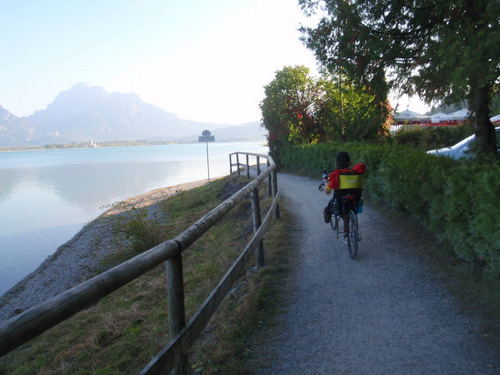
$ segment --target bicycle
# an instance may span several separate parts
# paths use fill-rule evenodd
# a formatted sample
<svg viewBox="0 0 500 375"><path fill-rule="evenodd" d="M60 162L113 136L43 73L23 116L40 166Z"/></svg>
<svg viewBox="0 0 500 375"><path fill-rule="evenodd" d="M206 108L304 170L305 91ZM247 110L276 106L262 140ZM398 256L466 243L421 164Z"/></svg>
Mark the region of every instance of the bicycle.
<svg viewBox="0 0 500 375"><path fill-rule="evenodd" d="M363 183L363 175L355 172L347 172L340 175L339 188L335 191L332 204L333 208L332 218L330 221L331 228L337 233L337 240L342 233L344 242L348 247L349 254L352 259L357 259L359 244L361 240L361 234L357 214L362 212L363 202L361 195ZM324 170L322 183L319 188L321 191L328 183L328 171ZM342 232L339 225L342 220L343 225Z"/></svg>

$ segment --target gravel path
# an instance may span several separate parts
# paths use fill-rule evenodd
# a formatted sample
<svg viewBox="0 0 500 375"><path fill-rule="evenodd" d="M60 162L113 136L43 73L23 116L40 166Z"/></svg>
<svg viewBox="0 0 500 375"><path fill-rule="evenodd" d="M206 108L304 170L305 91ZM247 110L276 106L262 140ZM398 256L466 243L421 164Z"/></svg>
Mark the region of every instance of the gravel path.
<svg viewBox="0 0 500 375"><path fill-rule="evenodd" d="M60 247L32 273L5 293L0 300L0 322L24 311L92 277L102 270L101 261L106 257L121 249L131 245L126 239L113 233L112 217L125 214L131 207L147 209L150 216L157 215L160 202L180 191L189 189L206 184L206 180L202 180L184 184L158 189L130 199L115 205L98 218L87 225L69 241Z"/></svg>
<svg viewBox="0 0 500 375"><path fill-rule="evenodd" d="M335 236L329 225L323 222L322 210L330 198L317 189L320 181L293 175L279 174L279 187L288 209L299 218L300 230L298 238L298 261L287 305L278 325L272 328L261 347L253 348L257 360L251 366L256 374L406 374L500 374L500 359L479 334L473 321L461 313L457 302L444 289L428 267L414 255L414 249L386 219L365 204L364 212L359 217L363 238L360 243L358 260L354 261L349 257L346 245Z"/></svg>

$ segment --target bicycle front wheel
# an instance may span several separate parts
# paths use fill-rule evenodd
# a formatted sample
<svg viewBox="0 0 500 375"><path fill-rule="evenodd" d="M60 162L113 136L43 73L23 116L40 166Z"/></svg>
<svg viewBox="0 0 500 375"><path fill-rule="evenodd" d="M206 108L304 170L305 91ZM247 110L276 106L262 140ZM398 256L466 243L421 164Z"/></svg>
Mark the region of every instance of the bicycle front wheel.
<svg viewBox="0 0 500 375"><path fill-rule="evenodd" d="M352 259L356 259L358 254L359 232L358 222L357 215L353 211L349 211L349 219L348 228L349 226L348 235L348 243L349 253Z"/></svg>

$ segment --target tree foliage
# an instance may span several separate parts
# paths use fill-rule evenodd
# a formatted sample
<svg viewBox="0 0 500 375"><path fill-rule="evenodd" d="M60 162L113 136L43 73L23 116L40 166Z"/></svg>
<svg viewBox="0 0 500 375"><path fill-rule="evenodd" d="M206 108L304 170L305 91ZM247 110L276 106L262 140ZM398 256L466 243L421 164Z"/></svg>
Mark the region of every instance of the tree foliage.
<svg viewBox="0 0 500 375"><path fill-rule="evenodd" d="M317 60L329 70L344 73L351 79L363 84L382 98L387 89L395 89L410 95L417 94L428 102L444 99L449 103L466 100L475 116L476 134L484 151L496 152L494 129L489 119L489 107L494 94L500 90L500 2L496 0L340 0L298 0L306 13L320 13L322 17L315 28L302 28L305 45L315 53Z"/></svg>
<svg viewBox="0 0 500 375"><path fill-rule="evenodd" d="M275 158L279 159L277 152L283 144L309 144L337 140L348 141L374 139L384 132L384 121L387 117L387 111L381 111L375 96L369 93L365 87L359 87L350 83L342 83L331 75L325 74L319 78L311 78L309 69L303 66L288 66L276 72L274 80L265 86L265 98L260 104L263 124L269 132L269 143L270 151Z"/></svg>
<svg viewBox="0 0 500 375"><path fill-rule="evenodd" d="M265 98L260 106L262 113L264 125L269 132L269 142L276 145L284 142L293 144L306 143L311 143L315 138L316 129L313 114L314 97L317 95L316 86L313 80L309 75L309 69L303 66L297 66L295 67L284 67L282 71L277 71L274 80L265 86Z"/></svg>
<svg viewBox="0 0 500 375"><path fill-rule="evenodd" d="M327 141L338 140L346 141L367 140L371 140L383 135L387 132L389 125L388 118L389 108L381 103L380 99L365 86L359 86L347 80L340 75L337 79L330 75L325 74L319 82L319 84L322 89L322 95L317 106L317 116L321 124L324 124L323 128Z"/></svg>

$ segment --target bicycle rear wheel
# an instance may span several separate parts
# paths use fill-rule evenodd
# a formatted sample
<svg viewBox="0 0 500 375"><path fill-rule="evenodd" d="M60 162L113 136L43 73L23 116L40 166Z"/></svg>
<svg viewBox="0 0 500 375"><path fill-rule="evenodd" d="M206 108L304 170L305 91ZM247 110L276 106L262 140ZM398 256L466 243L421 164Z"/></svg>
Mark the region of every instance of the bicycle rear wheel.
<svg viewBox="0 0 500 375"><path fill-rule="evenodd" d="M336 215L332 215L331 221L330 222L331 228L335 231L337 230L338 222L338 216Z"/></svg>
<svg viewBox="0 0 500 375"><path fill-rule="evenodd" d="M348 240L347 238L349 253L352 259L356 259L358 254L359 236L359 230L357 216L353 211L349 211L348 234Z"/></svg>

